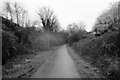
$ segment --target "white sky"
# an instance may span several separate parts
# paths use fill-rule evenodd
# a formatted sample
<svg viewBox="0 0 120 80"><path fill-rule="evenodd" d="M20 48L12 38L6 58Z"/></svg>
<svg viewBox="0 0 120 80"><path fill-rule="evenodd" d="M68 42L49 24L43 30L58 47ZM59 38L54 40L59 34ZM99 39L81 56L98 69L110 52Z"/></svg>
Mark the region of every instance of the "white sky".
<svg viewBox="0 0 120 80"><path fill-rule="evenodd" d="M58 18L61 25L61 27L65 29L66 28L68 24L75 22L77 23L82 21L83 22L87 25L86 29L88 30L86 31L90 31L92 26L93 26L96 19L102 12L108 8L110 3L113 2L118 1L120 0L1 0L0 2L0 6L1 8L1 3L4 1L17 2L21 2L21 3L24 7L24 8L28 10L29 15L32 20L34 20L38 19L38 14L37 16L36 11L40 8L44 6L50 7L54 12L57 16L57 18Z"/></svg>

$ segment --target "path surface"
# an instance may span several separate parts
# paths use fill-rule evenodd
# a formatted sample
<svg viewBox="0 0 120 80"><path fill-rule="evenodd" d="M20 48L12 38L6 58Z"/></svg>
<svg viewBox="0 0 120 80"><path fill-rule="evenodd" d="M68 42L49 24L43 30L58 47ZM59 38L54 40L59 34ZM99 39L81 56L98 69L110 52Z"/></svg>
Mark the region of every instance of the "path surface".
<svg viewBox="0 0 120 80"><path fill-rule="evenodd" d="M68 51L66 45L61 46L58 50L55 51L55 55L51 57L51 58L47 60L45 64L36 71L38 72L36 72L30 77L33 78L80 78L79 73L78 74L77 69L71 57L68 53Z"/></svg>

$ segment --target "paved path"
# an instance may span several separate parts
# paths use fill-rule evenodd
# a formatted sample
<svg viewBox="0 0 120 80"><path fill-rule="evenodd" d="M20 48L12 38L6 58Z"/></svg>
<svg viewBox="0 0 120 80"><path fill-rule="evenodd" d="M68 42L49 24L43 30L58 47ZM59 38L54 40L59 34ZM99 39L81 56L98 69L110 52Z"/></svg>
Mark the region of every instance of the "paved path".
<svg viewBox="0 0 120 80"><path fill-rule="evenodd" d="M57 51L56 49L55 55L51 57L51 58L47 60L45 64L36 71L38 72L36 72L30 77L33 78L80 78L79 73L78 74L77 69L72 59L68 53L68 51L66 45L61 46Z"/></svg>

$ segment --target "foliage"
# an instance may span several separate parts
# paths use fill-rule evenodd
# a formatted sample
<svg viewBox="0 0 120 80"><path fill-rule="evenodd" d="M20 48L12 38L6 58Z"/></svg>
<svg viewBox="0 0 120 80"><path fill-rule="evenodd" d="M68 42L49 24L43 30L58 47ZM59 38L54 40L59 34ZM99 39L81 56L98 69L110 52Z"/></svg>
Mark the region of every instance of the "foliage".
<svg viewBox="0 0 120 80"><path fill-rule="evenodd" d="M110 8L100 15L97 19L95 26L93 27L93 31L94 31L99 34L104 34L106 32L111 30L111 31L115 30L119 30L118 29L119 26L114 26L114 23L120 22L118 21L120 20L119 15L120 12L119 7L120 3L119 2L115 2L117 3L111 4Z"/></svg>

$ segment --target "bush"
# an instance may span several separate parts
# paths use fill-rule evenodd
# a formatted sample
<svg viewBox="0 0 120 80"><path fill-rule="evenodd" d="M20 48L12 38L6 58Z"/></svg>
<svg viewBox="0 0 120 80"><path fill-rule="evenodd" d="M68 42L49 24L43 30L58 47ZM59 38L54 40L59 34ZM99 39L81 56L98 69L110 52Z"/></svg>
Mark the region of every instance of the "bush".
<svg viewBox="0 0 120 80"><path fill-rule="evenodd" d="M81 31L71 33L71 35L69 37L67 43L68 41L68 44L72 45L73 43L83 39L87 37L87 32L85 31L79 30Z"/></svg>

